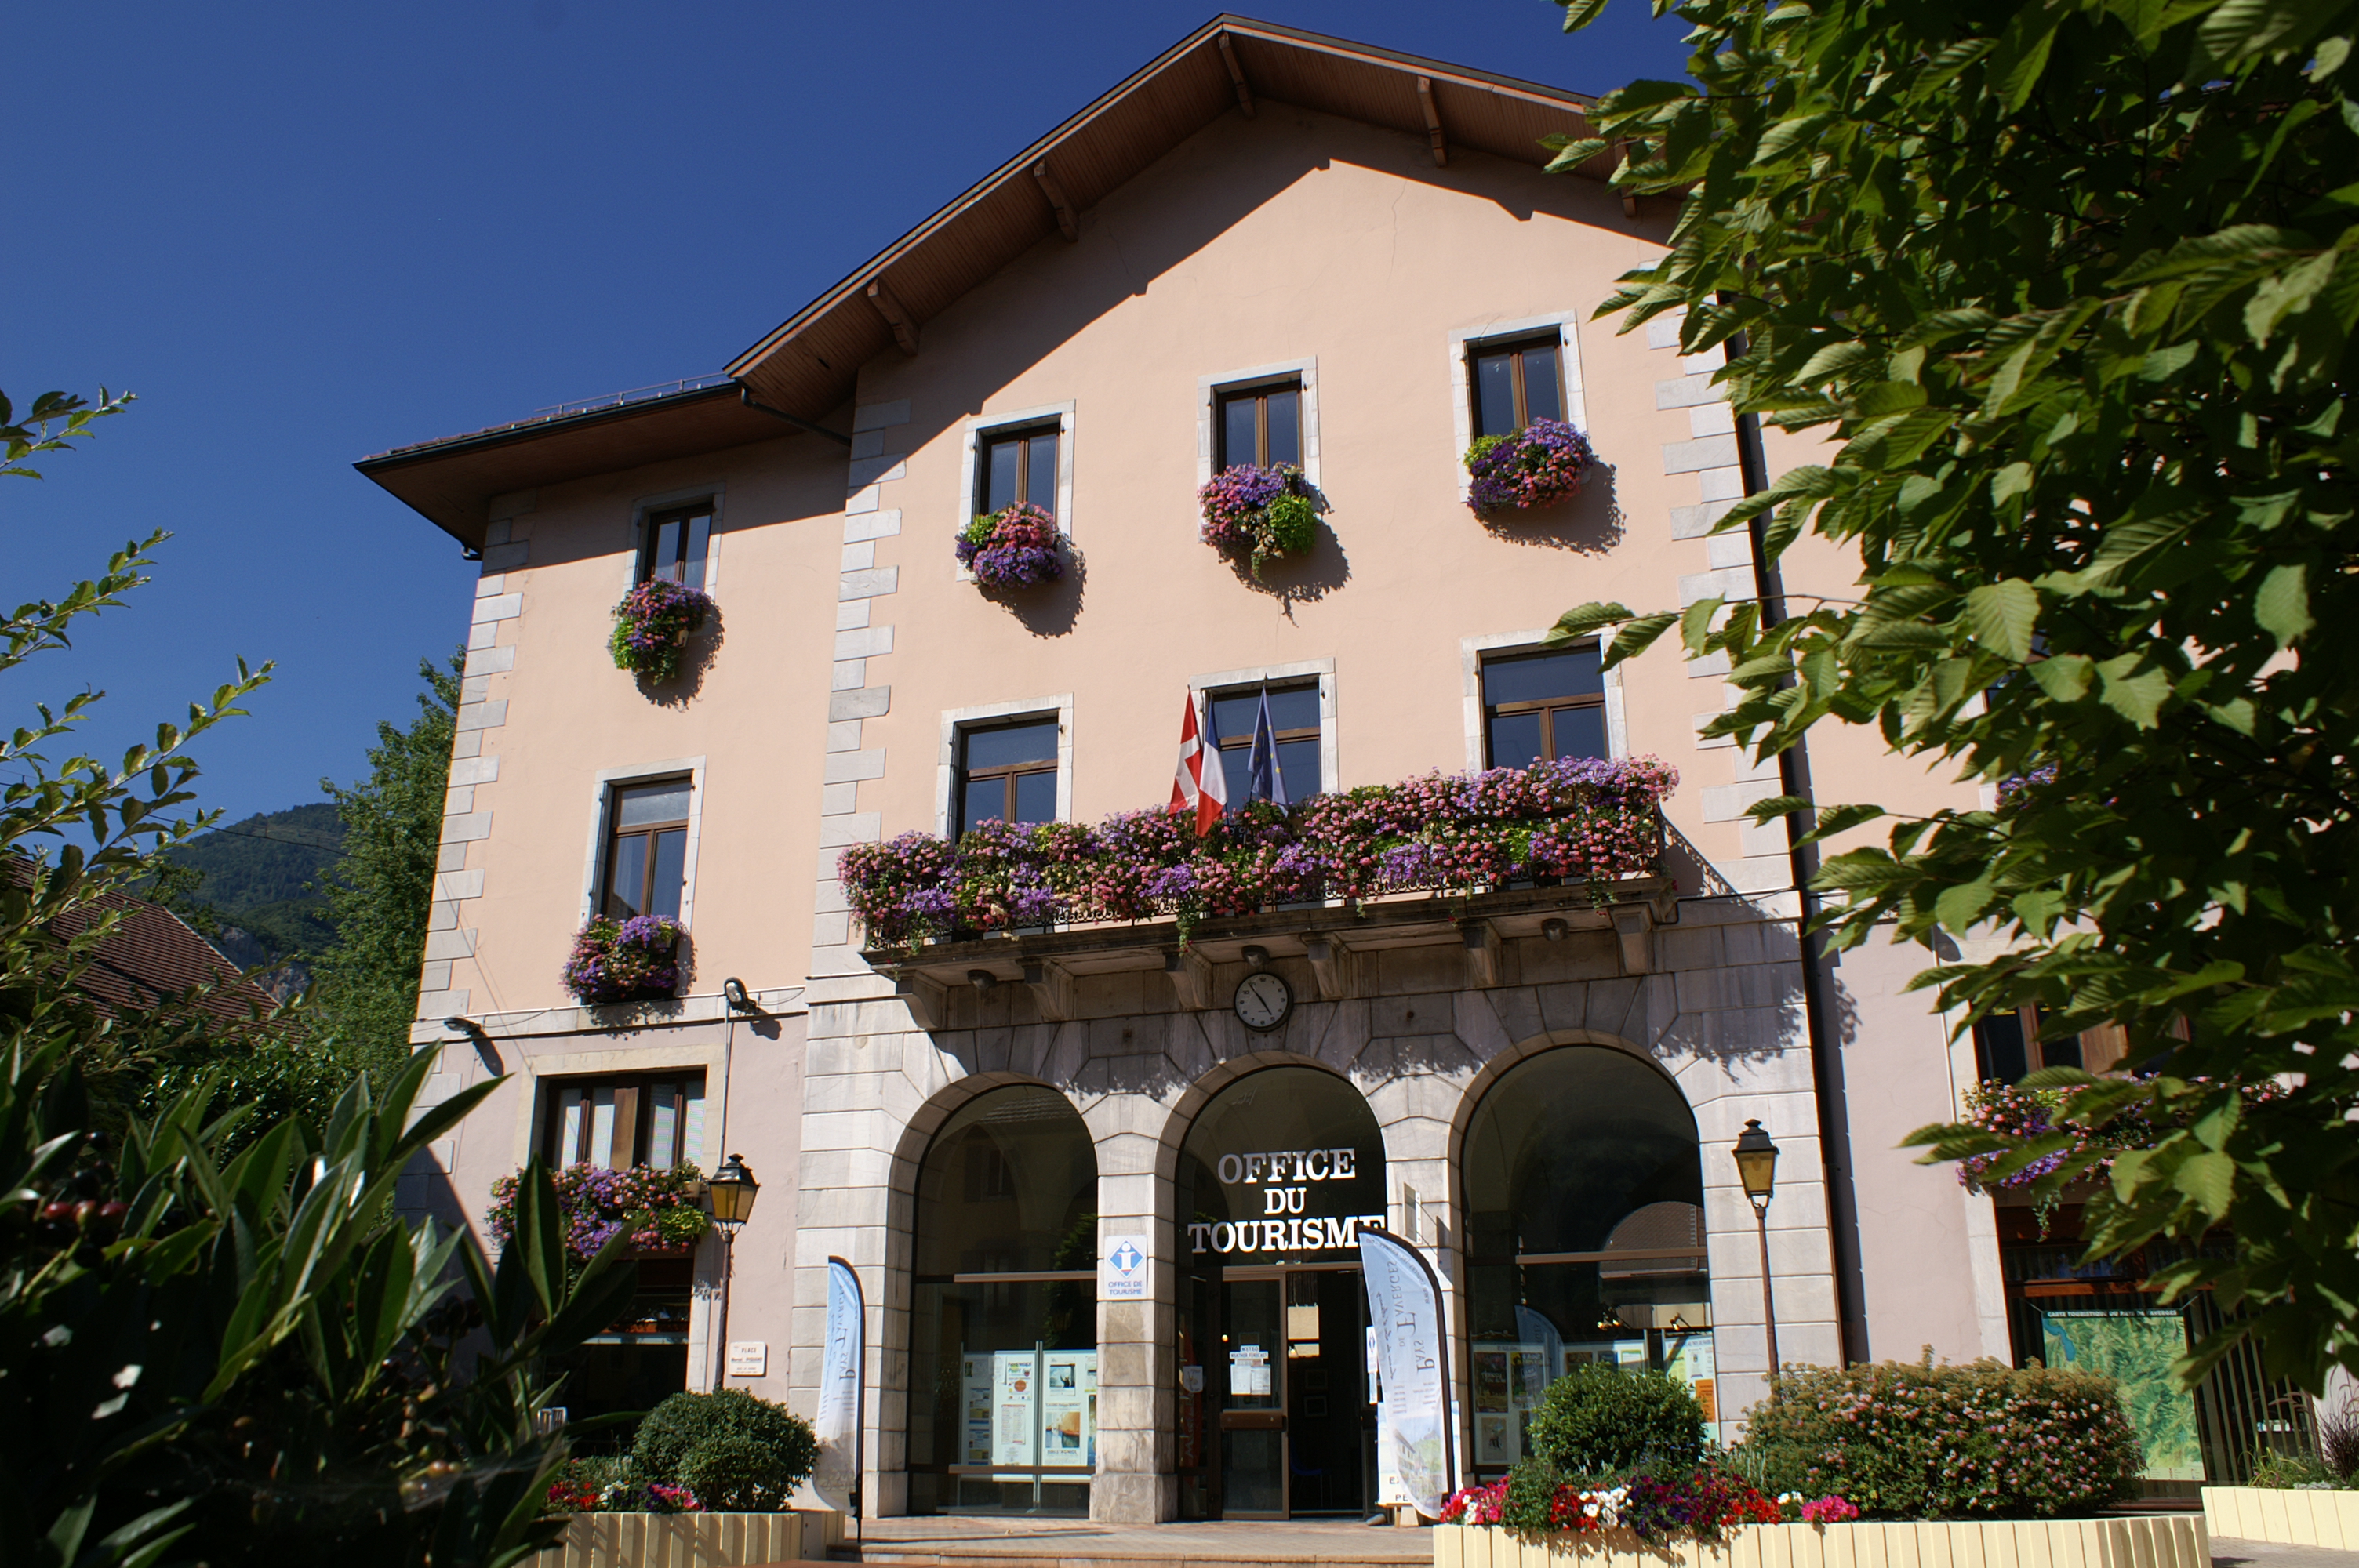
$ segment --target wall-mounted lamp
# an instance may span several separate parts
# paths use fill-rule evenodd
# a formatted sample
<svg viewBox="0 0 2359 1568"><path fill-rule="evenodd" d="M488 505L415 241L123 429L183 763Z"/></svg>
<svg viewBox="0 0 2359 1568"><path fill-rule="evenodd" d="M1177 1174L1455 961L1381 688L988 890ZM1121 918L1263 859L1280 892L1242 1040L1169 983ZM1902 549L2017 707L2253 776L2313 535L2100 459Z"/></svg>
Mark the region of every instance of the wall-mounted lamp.
<svg viewBox="0 0 2359 1568"><path fill-rule="evenodd" d="M1551 917L1542 921L1541 933L1545 939L1551 942L1560 942L1566 938L1570 930L1569 923L1561 917Z"/></svg>
<svg viewBox="0 0 2359 1568"><path fill-rule="evenodd" d="M444 1027L465 1034L473 1044L480 1060L487 1072L495 1076L503 1075L505 1068L494 1042L483 1026L469 1018L462 1016L449 1016L442 1021Z"/></svg>
<svg viewBox="0 0 2359 1568"><path fill-rule="evenodd" d="M998 977L992 971L981 968L968 970L967 979L979 994L987 994L999 983Z"/></svg>
<svg viewBox="0 0 2359 1568"><path fill-rule="evenodd" d="M1262 968L1268 962L1269 955L1266 947L1256 945L1250 945L1244 947L1241 955L1245 962L1252 968L1258 969Z"/></svg>
<svg viewBox="0 0 2359 1568"><path fill-rule="evenodd" d="M747 991L742 980L734 976L723 979L722 990L725 1004L732 1011L758 1012L759 1009Z"/></svg>

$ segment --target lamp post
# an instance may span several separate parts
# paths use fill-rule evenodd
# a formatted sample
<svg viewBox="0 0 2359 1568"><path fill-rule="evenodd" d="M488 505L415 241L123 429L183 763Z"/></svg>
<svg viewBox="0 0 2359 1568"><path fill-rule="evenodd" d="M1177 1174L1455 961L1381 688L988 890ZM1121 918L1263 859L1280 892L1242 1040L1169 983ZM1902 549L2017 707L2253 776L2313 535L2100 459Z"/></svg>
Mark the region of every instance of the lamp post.
<svg viewBox="0 0 2359 1568"><path fill-rule="evenodd" d="M706 1184L713 1219L722 1227L724 1237L724 1266L715 1343L718 1350L713 1387L715 1392L722 1390L726 1374L727 1340L726 1336L729 1292L734 1274L734 1244L736 1231L750 1217L759 1188L755 1177L737 1154L732 1153Z"/></svg>
<svg viewBox="0 0 2359 1568"><path fill-rule="evenodd" d="M1774 1194L1774 1174L1778 1150L1757 1119L1750 1119L1732 1151L1744 1190L1755 1211L1759 1238L1770 1386L1774 1394L1779 1375L1769 1249L1767 1237L1766 1210Z"/></svg>

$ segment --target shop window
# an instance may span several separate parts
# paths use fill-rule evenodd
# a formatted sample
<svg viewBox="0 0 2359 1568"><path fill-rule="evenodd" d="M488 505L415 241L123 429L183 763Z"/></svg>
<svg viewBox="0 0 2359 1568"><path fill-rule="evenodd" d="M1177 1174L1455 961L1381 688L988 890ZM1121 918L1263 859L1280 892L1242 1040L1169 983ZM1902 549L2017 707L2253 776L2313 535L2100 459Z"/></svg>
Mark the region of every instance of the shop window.
<svg viewBox="0 0 2359 1568"><path fill-rule="evenodd" d="M985 821L1045 822L1056 819L1059 720L1049 718L960 730L957 826L961 832Z"/></svg>
<svg viewBox="0 0 2359 1568"><path fill-rule="evenodd" d="M1462 1162L1466 1197L1467 1295L1472 1387L1470 1438L1477 1476L1490 1479L1528 1454L1528 1423L1549 1385L1577 1365L1666 1369L1691 1385L1716 1435L1718 1419L1699 1146L1694 1119L1678 1087L1649 1065L1612 1048L1569 1046L1540 1053L1508 1070L1485 1092L1468 1127Z"/></svg>
<svg viewBox="0 0 2359 1568"><path fill-rule="evenodd" d="M1561 339L1553 330L1543 337L1510 341L1470 344L1468 350L1469 379L1473 399L1476 436L1510 436L1538 419L1562 419L1565 405L1561 371Z"/></svg>
<svg viewBox="0 0 2359 1568"><path fill-rule="evenodd" d="M986 430L977 434L975 512L990 514L1019 503L1038 507L1053 517L1058 516L1059 460L1061 437L1059 426L1053 423L1038 427Z"/></svg>
<svg viewBox="0 0 2359 1568"><path fill-rule="evenodd" d="M1302 460L1302 396L1299 380L1290 379L1283 383L1221 392L1217 395L1218 470L1241 465L1300 467Z"/></svg>
<svg viewBox="0 0 2359 1568"><path fill-rule="evenodd" d="M650 914L678 919L682 906L691 781L683 779L615 787L611 793L600 910L615 920Z"/></svg>
<svg viewBox="0 0 2359 1568"><path fill-rule="evenodd" d="M1484 659L1481 670L1487 766L1522 768L1542 760L1609 756L1600 652L1594 644L1563 651L1512 654Z"/></svg>
<svg viewBox="0 0 2359 1568"><path fill-rule="evenodd" d="M912 1267L910 1411L908 1425L909 1510L1086 1514L1096 1449L1096 1163L1090 1134L1069 1101L1046 1087L1016 1086L988 1091L962 1108L936 1132L919 1170Z"/></svg>
<svg viewBox="0 0 2359 1568"><path fill-rule="evenodd" d="M1385 1222L1386 1178L1381 1130L1364 1097L1348 1080L1313 1066L1275 1066L1250 1074L1219 1092L1196 1117L1184 1141L1177 1174L1180 1253L1178 1459L1182 1517L1248 1519L1321 1514L1360 1517L1374 1499L1366 1488L1375 1472L1373 1392L1365 1369L1365 1297L1358 1265L1357 1227Z"/></svg>
<svg viewBox="0 0 2359 1568"><path fill-rule="evenodd" d="M553 1168L582 1163L612 1170L647 1164L666 1170L698 1159L703 1144L704 1086L702 1074L672 1073L557 1081L548 1086L544 1115L543 1160Z"/></svg>
<svg viewBox="0 0 2359 1568"><path fill-rule="evenodd" d="M646 519L636 581L664 580L700 589L703 588L713 507L709 500L690 505L649 514Z"/></svg>
<svg viewBox="0 0 2359 1568"><path fill-rule="evenodd" d="M1321 792L1323 785L1321 749L1321 708L1319 686L1315 681L1297 686L1248 688L1209 696L1209 723L1223 771L1228 801L1234 805L1251 798L1252 749L1266 690L1276 748L1277 779L1288 803L1299 803Z"/></svg>

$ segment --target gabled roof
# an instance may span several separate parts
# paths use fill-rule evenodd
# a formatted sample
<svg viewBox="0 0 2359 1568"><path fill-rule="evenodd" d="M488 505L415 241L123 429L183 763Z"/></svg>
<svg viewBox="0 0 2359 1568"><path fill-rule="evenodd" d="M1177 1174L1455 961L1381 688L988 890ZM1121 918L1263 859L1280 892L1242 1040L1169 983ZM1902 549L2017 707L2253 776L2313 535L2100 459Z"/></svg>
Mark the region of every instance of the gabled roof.
<svg viewBox="0 0 2359 1568"><path fill-rule="evenodd" d="M1451 148L1469 148L1541 168L1552 157L1541 136L1589 135L1586 95L1223 13L1202 26L1016 156L748 349L725 368L765 402L810 419L838 407L852 395L859 365L900 341L905 352L919 345L922 324L1045 237L1062 231L1071 239L1074 218L1223 113L1273 100L1429 138L1440 163ZM1614 163L1602 154L1579 171L1603 180Z"/></svg>
<svg viewBox="0 0 2359 1568"><path fill-rule="evenodd" d="M815 428L853 396L860 365L895 345L916 352L925 322L1050 234L1075 235L1076 217L1222 114L1278 102L1423 137L1439 164L1462 148L1543 168L1552 158L1541 137L1588 135L1589 96L1225 13L1205 24L1024 150L736 357L722 384L397 449L359 461L357 469L465 544L482 544L486 504L495 495ZM1603 181L1614 159L1601 154L1577 171Z"/></svg>

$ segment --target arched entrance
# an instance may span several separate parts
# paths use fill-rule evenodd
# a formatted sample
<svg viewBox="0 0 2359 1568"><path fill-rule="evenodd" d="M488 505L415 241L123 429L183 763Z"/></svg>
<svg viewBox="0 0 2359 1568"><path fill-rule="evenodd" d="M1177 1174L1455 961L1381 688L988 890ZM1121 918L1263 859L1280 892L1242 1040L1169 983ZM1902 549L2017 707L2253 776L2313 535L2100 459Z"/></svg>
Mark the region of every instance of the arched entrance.
<svg viewBox="0 0 2359 1568"><path fill-rule="evenodd" d="M1668 1369L1693 1384L1709 1419L1714 1417L1713 1368L1701 1169L1695 1120L1678 1087L1652 1065L1619 1050L1572 1044L1545 1051L1512 1066L1491 1086L1472 1114L1463 1147L1471 1444L1477 1476L1488 1480L1523 1456L1529 1417L1550 1382L1582 1363Z"/></svg>
<svg viewBox="0 0 2359 1568"><path fill-rule="evenodd" d="M1346 1080L1316 1067L1275 1066L1250 1073L1222 1091L1197 1115L1183 1143L1178 1168L1180 1506L1183 1518L1257 1518L1361 1514L1374 1497L1374 1416L1364 1348L1366 1318L1354 1233L1359 1223L1383 1223L1386 1186L1382 1133L1361 1094Z"/></svg>
<svg viewBox="0 0 2359 1568"><path fill-rule="evenodd" d="M1017 1085L986 1091L949 1117L928 1148L917 1185L912 1275L908 1440L908 1511L986 1510L1086 1514L1096 1449L1097 1356L1094 1275L1097 1178L1094 1149L1082 1119L1064 1097L1043 1087Z"/></svg>

